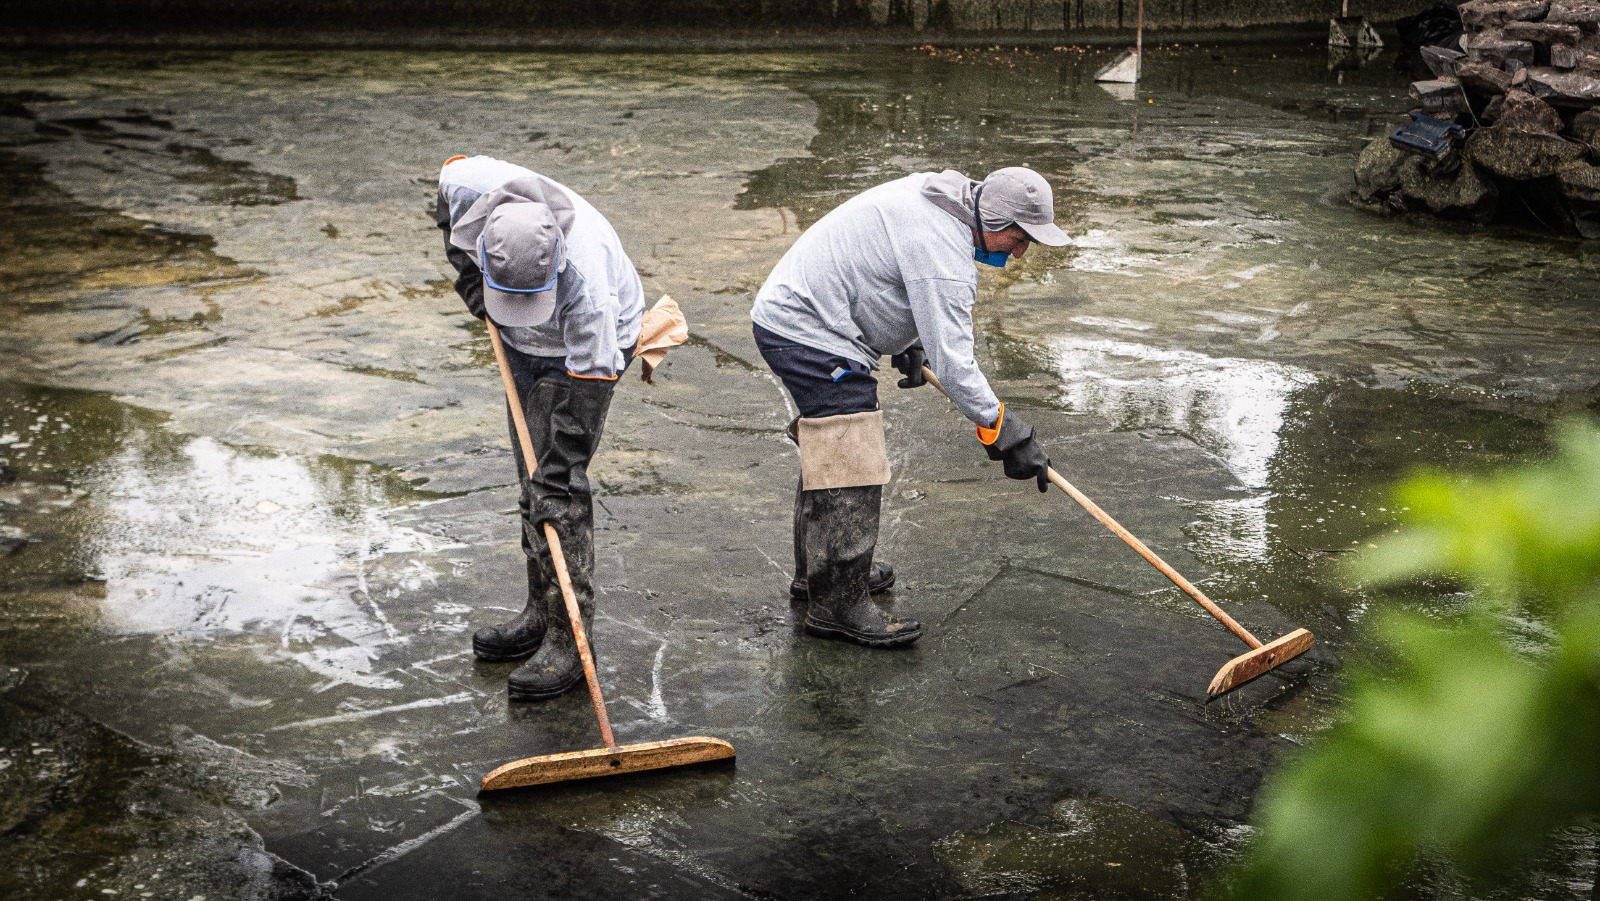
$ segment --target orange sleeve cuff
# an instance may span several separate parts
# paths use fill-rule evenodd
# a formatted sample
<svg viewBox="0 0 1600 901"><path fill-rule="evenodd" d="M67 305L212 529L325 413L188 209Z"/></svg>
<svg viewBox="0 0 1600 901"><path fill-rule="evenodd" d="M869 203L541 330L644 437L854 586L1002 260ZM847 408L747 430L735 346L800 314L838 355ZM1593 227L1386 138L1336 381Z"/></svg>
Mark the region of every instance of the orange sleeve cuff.
<svg viewBox="0 0 1600 901"><path fill-rule="evenodd" d="M976 430L978 439L984 446L991 446L998 438L1005 413L1005 405L1001 401L999 414L992 429L979 425Z"/></svg>
<svg viewBox="0 0 1600 901"><path fill-rule="evenodd" d="M446 167L455 162L469 158L465 155L459 154L449 158L442 164L441 168Z"/></svg>
<svg viewBox="0 0 1600 901"><path fill-rule="evenodd" d="M620 378L620 374L608 377L604 376L588 375L581 375L567 370L568 375L575 378L594 380L615 381Z"/></svg>

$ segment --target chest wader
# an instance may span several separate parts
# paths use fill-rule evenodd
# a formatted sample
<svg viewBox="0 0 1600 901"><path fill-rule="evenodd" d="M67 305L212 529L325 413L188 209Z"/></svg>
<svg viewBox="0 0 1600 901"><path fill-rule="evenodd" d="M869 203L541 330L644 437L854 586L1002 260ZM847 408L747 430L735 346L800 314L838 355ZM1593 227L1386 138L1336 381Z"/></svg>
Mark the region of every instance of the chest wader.
<svg viewBox="0 0 1600 901"><path fill-rule="evenodd" d="M882 410L797 420L795 433L802 467L801 488L797 500L797 568L802 568L809 600L805 620L806 631L814 636L847 640L878 649L908 645L920 638L921 623L885 618L869 600L873 556L877 542L883 485L888 482L889 468L884 443Z"/></svg>
<svg viewBox="0 0 1600 901"><path fill-rule="evenodd" d="M585 468L598 448L616 381L565 376L549 380L561 385L546 416L549 432L548 450L538 451L539 465L526 484L531 513L524 518L524 548L536 548L545 590L547 630L535 655L509 675L508 684L511 700L543 700L563 694L583 681L584 673L572 625L558 585L549 545L541 536L543 522L551 523L559 538L585 632L593 641L594 587L593 499Z"/></svg>

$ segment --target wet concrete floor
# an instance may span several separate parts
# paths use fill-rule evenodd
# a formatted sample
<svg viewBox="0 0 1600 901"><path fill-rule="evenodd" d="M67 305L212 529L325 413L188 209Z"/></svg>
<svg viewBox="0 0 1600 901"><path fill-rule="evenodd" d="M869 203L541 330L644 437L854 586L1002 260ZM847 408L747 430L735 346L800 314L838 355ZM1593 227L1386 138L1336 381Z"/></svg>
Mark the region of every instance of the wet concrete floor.
<svg viewBox="0 0 1600 901"><path fill-rule="evenodd" d="M1105 51L572 56L427 53L12 53L0 65L0 893L9 898L872 897L1197 898L1247 836L1251 798L1272 763L1323 729L1373 596L1339 577L1338 560L1393 524L1383 487L1418 464L1470 469L1540 455L1551 418L1595 407L1600 391L1599 247L1546 236L1373 216L1344 202L1358 148L1406 109L1409 73L1384 56L1355 71L1330 71L1325 48L1286 40L1274 45L1156 47L1136 93L1091 83ZM1244 647L1067 500L1003 478L946 402L882 382L892 460L880 552L901 574L885 604L930 626L917 650L882 654L804 637L786 594L795 456L781 434L790 411L748 337L751 294L797 233L851 193L909 171L1023 164L1046 173L1075 244L981 278L978 355L1001 397L1036 424L1057 467L1261 636L1310 627L1320 643L1307 657L1208 707L1200 701L1215 668ZM572 184L612 217L652 293L677 297L695 332L652 386L623 381L597 463L598 653L619 741L716 734L739 748L736 764L479 798L476 780L506 760L599 744L586 697L509 706L501 666L473 662L470 630L521 606L514 478L487 338L454 297L430 212L438 162L457 152L490 152ZM1595 835L1577 826L1505 897L1588 898L1595 873ZM1389 600L1446 615L1456 598L1443 586ZM1443 878L1416 897L1473 897Z"/></svg>

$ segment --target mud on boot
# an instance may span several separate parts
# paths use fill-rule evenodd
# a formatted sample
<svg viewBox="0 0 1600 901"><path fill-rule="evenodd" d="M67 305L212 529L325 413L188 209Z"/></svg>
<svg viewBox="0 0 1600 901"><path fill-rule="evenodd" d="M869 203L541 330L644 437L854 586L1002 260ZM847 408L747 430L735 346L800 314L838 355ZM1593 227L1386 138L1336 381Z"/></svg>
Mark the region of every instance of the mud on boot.
<svg viewBox="0 0 1600 901"><path fill-rule="evenodd" d="M872 648L890 648L910 645L920 638L922 627L916 620L885 619L870 603L863 602L844 611L818 611L815 606L808 610L805 620L806 631L813 636L847 640Z"/></svg>
<svg viewBox="0 0 1600 901"><path fill-rule="evenodd" d="M542 644L535 655L511 673L508 679L508 691L512 701L534 701L555 698L584 682L583 666L563 595L556 583L547 594L547 630ZM574 597L579 608L584 632L592 637L594 602L593 580L594 566L592 502L586 493L578 497L544 496L536 499L528 528L542 535L545 521L553 526L559 538ZM554 565L550 546L544 543L541 564L554 574Z"/></svg>
<svg viewBox="0 0 1600 901"><path fill-rule="evenodd" d="M921 637L921 625L917 621L885 619L869 600L869 578L877 537L882 487L877 485L801 492L799 519L803 526L805 573L810 602L805 619L806 631L814 636L849 640L875 649L909 645Z"/></svg>
<svg viewBox="0 0 1600 901"><path fill-rule="evenodd" d="M795 575L790 584L789 591L791 598L796 601L808 601L808 584L805 577L805 563L804 516L805 504L803 487L797 484L793 525L793 539L795 563L794 570ZM870 594L880 594L895 585L896 578L893 568L889 564L874 561L868 575L868 589Z"/></svg>
<svg viewBox="0 0 1600 901"><path fill-rule="evenodd" d="M880 594L895 586L896 576L891 564L875 561L871 565L867 578L868 592L872 594ZM798 601L808 601L808 584L805 578L794 578L789 588L791 599Z"/></svg>
<svg viewBox="0 0 1600 901"><path fill-rule="evenodd" d="M555 698L578 686L585 679L582 662L563 600L556 591L549 611L550 625L543 642L535 655L512 672L508 678L508 691L511 701L535 701ZM589 633L593 620L593 603L579 601L585 633Z"/></svg>
<svg viewBox="0 0 1600 901"><path fill-rule="evenodd" d="M554 588L544 577L537 561L527 560L528 599L524 610L508 622L489 626L477 630L472 637L473 652L478 659L487 662L502 662L522 659L535 653L545 637L548 619L547 615L548 595Z"/></svg>

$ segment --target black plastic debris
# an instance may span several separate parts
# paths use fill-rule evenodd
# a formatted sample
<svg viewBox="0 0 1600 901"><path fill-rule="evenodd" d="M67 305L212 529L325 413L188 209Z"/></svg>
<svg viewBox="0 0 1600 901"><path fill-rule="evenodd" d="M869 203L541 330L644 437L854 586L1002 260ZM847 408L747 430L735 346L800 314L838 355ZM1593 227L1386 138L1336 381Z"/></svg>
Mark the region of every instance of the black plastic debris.
<svg viewBox="0 0 1600 901"><path fill-rule="evenodd" d="M1465 129L1459 124L1435 118L1419 112L1411 112L1412 122L1396 130L1388 139L1393 145L1403 150L1434 157L1442 157L1454 148L1465 134Z"/></svg>
<svg viewBox="0 0 1600 901"><path fill-rule="evenodd" d="M1414 16L1400 18L1395 23L1403 51L1416 52L1427 46L1456 48L1463 31L1463 25L1461 15L1455 6L1439 4Z"/></svg>

